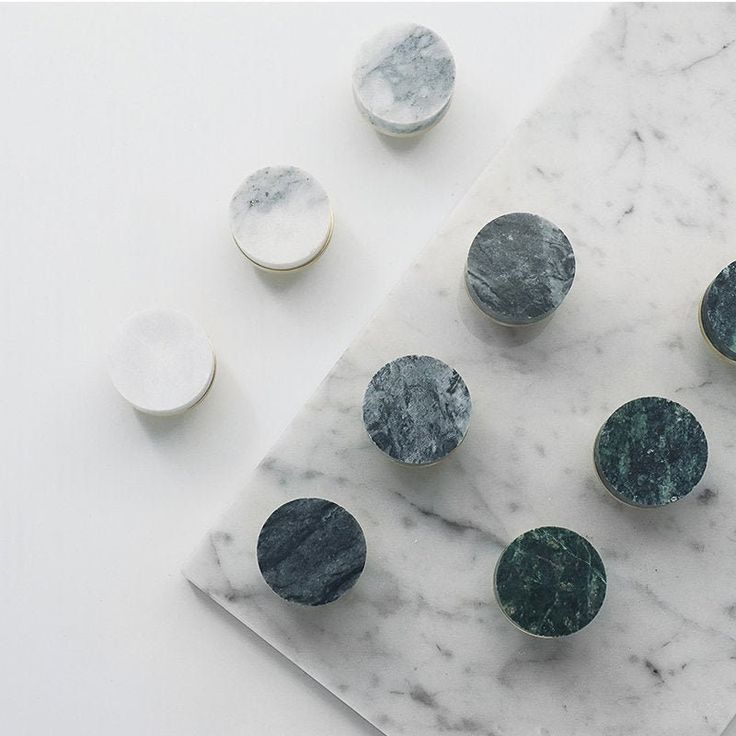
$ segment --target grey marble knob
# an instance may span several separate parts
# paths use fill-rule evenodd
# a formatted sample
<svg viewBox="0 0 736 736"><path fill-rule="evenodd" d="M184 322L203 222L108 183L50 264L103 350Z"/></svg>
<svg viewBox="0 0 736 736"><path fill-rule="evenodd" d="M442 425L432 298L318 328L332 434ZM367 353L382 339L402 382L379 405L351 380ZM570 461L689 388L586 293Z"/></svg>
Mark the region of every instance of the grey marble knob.
<svg viewBox="0 0 736 736"><path fill-rule="evenodd" d="M544 218L528 213L509 213L501 216L486 224L474 238L468 253L465 278L468 291L474 303L487 315L500 324L508 326L521 326L533 324L550 316L560 305L570 290L575 274L575 257L569 240L559 228Z"/></svg>
<svg viewBox="0 0 736 736"><path fill-rule="evenodd" d="M703 476L708 460L708 446L704 431L695 417L679 403L660 397L643 397L631 401L618 408L606 421L599 432L594 445L594 460L597 471L604 485L616 498L632 506L649 508L663 506L677 501L690 493Z"/></svg>
<svg viewBox="0 0 736 736"><path fill-rule="evenodd" d="M353 88L355 101L361 113L381 133L392 136L411 136L428 130L444 116L449 107L455 80L455 66L453 57L447 45L435 32L423 26L412 23L403 23L386 28L364 43L356 56L353 73Z"/></svg>
<svg viewBox="0 0 736 736"><path fill-rule="evenodd" d="M273 591L285 600L309 606L321 606L335 601L353 587L364 569L366 558L366 541L360 525L352 515L338 504L319 498L301 498L286 503L274 511L265 522L260 532L257 544L257 561L264 580Z"/></svg>
<svg viewBox="0 0 736 736"><path fill-rule="evenodd" d="M702 300L699 314L701 327L704 335L709 344L721 355L730 361L736 362L736 260L724 268L716 277L706 290Z"/></svg>
<svg viewBox="0 0 736 736"><path fill-rule="evenodd" d="M428 465L439 461L455 449L463 440L469 427L472 407L469 390L457 371L438 359L428 356L407 355L396 359L381 368L372 378L365 392L363 402L363 421L370 438L380 450L396 461L411 465Z"/></svg>
<svg viewBox="0 0 736 736"><path fill-rule="evenodd" d="M589 624L598 613L604 601L607 587L606 571L599 554L590 542L576 532L560 527L541 527L524 533L511 542L499 558L494 577L496 598L501 610L512 623L525 632L538 637L552 638L573 634Z"/></svg>
<svg viewBox="0 0 736 736"><path fill-rule="evenodd" d="M334 220L328 196L318 181L310 174L295 166L274 166L261 169L248 176L233 195L229 208L232 234L238 248L254 264L264 269L274 271L292 271L315 261L327 247L331 239Z"/></svg>

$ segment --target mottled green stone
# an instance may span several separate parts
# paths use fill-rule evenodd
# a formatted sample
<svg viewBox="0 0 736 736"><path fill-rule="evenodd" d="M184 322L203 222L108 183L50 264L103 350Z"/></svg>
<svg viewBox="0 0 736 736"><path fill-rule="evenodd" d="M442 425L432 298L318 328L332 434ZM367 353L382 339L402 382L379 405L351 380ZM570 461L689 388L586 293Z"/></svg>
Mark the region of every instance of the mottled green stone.
<svg viewBox="0 0 736 736"><path fill-rule="evenodd" d="M541 527L526 532L515 539L503 552L496 567L495 580L496 596L502 611L513 623L526 632L539 637L560 637L574 633L590 623L602 606L606 592L606 574L604 565L597 551L585 538L570 530L558 527Z"/></svg>
<svg viewBox="0 0 736 736"><path fill-rule="evenodd" d="M704 432L699 422L687 409L676 402L660 397L644 397L628 402L615 411L603 425L595 442L594 457L597 470L606 488L623 502L640 507L658 507L674 502L691 492L700 480L707 464L708 448Z"/></svg>
<svg viewBox="0 0 736 736"><path fill-rule="evenodd" d="M718 352L731 361L736 361L736 261L730 264L721 271L706 291L701 306L700 318L703 331L707 339Z"/></svg>

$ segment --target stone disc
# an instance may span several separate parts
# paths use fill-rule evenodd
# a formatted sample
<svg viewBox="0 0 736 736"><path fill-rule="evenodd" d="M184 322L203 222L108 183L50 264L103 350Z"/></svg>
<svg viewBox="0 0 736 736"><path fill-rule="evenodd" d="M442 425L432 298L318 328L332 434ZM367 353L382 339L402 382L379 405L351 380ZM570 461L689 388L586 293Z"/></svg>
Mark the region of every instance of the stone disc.
<svg viewBox="0 0 736 736"><path fill-rule="evenodd" d="M523 326L538 322L548 317L560 306L570 289L575 275L575 257L569 240L559 228L544 218L528 213L512 213L500 216L487 224L478 232L469 249L466 267L466 285L471 298L482 311L497 322L509 326Z"/></svg>
<svg viewBox="0 0 736 736"><path fill-rule="evenodd" d="M174 310L156 308L142 311L133 315L122 324L113 342L108 357L108 366L111 379L117 391L139 411L156 415L168 415L180 413L198 402L209 389L215 375L215 355L206 334L190 317Z"/></svg>
<svg viewBox="0 0 736 736"><path fill-rule="evenodd" d="M602 560L592 544L575 532L561 527L541 527L524 533L518 537L504 550L496 566L495 577L496 598L503 613L521 630L538 637L561 637L577 632L593 620L602 606L605 597L607 584L606 572Z"/></svg>
<svg viewBox="0 0 736 736"><path fill-rule="evenodd" d="M288 271L302 267L315 260L329 244L333 227L333 216L327 193L316 179L306 172L294 166L276 166L261 169L248 176L235 193L230 204L230 221L233 237L241 252L255 264L267 270Z"/></svg>
<svg viewBox="0 0 736 736"><path fill-rule="evenodd" d="M700 423L686 408L676 402L660 397L645 397L633 400L620 407L607 419L596 438L594 456L597 471L606 488L618 499L630 505L641 507L658 507L674 502L690 493L700 480L706 468L708 453L707 441Z"/></svg>
<svg viewBox="0 0 736 736"><path fill-rule="evenodd" d="M396 359L385 365L373 376L365 392L363 402L363 421L369 436L378 448L395 460L409 465L427 465L439 461L451 452L462 442L469 427L472 407L469 390L460 375L452 368L438 359L428 356L407 355Z"/></svg>
<svg viewBox="0 0 736 736"><path fill-rule="evenodd" d="M710 285L706 291L701 304L700 315L700 321L703 332L709 343L723 356L731 361L736 361L736 260L723 269Z"/></svg>
<svg viewBox="0 0 736 736"><path fill-rule="evenodd" d="M260 571L265 581L274 592L287 601L309 606L319 606L335 601L353 587L364 569L366 558L366 541L360 525L350 513L335 503L320 498L301 498L286 503L272 513L262 527L257 544L257 558Z"/></svg>
<svg viewBox="0 0 736 736"><path fill-rule="evenodd" d="M449 48L442 38L426 27L412 23L404 23L387 27L364 43L356 56L353 73L353 90L356 103L360 111L379 132L392 136L410 136L427 130L439 122L449 107L455 80L455 63Z"/></svg>

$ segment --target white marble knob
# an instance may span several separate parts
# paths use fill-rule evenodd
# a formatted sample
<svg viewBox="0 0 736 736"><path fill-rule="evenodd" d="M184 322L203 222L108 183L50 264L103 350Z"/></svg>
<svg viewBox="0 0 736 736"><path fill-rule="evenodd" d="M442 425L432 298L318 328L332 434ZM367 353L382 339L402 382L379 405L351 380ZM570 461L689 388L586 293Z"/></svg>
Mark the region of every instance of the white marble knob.
<svg viewBox="0 0 736 736"><path fill-rule="evenodd" d="M353 74L353 90L356 103L360 111L379 132L392 136L411 136L428 130L444 116L449 106L455 83L455 64L451 51L443 39L430 29L413 23L404 23L385 28L362 45L355 59Z"/></svg>
<svg viewBox="0 0 736 736"><path fill-rule="evenodd" d="M290 271L311 263L325 250L331 238L333 227L333 216L328 196L318 181L308 173L294 166L275 166L261 169L248 176L236 191L230 203L230 220L233 237L241 252L256 265L269 270Z"/></svg>
<svg viewBox="0 0 736 736"><path fill-rule="evenodd" d="M108 356L109 372L113 384L120 394L139 411L155 415L170 415L182 412L196 403L205 395L213 380L215 371L215 356L207 336L198 324L186 315L174 310L154 308L135 313L123 323L114 339Z"/></svg>

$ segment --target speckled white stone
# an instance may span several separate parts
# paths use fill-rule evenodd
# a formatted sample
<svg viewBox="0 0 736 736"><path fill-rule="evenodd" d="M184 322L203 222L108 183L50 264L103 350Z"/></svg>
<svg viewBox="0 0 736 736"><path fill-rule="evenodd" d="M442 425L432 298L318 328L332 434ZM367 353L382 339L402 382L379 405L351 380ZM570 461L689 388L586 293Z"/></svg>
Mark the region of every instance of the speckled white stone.
<svg viewBox="0 0 736 736"><path fill-rule="evenodd" d="M736 11L729 5L629 4L618 7L570 72L496 157L249 479L231 507L204 540L187 571L190 580L388 736L717 736L736 711L736 463L734 432L736 385L732 366L719 358L701 339L697 314L703 292L724 264L734 259L736 236ZM654 511L629 508L608 494L594 471L593 445L600 426L615 408L634 396L668 396L692 409L709 437L710 461L699 488L678 503ZM563 640L537 640L515 629L493 600L493 569L504 546L524 531L545 525L569 528L586 537L599 551L609 578L606 602L592 624ZM472 303L463 282L468 245L487 221L512 211L535 212L559 225L575 245L576 284L553 319L524 329L497 326ZM297 496L325 496L349 509L365 532L369 555L359 585L327 610L292 610L275 597L261 578L254 555L260 525L276 506ZM390 359L410 353L438 355L461 374L473 395L473 424L460 448L437 466L404 468L378 452L363 428L361 400L374 371Z"/></svg>
<svg viewBox="0 0 736 736"><path fill-rule="evenodd" d="M113 384L120 394L137 409L145 413L157 415L172 415L186 410L202 398L212 383L215 371L215 356L206 334L190 317L175 310L155 308L142 311L131 316L122 324L111 346L108 357L109 372Z"/></svg>
<svg viewBox="0 0 736 736"><path fill-rule="evenodd" d="M230 204L230 220L233 237L243 254L260 267L271 270L288 271L304 266L317 258L328 244L332 234L333 216L327 193L315 178L296 166L275 166L260 169L246 178L235 193Z"/></svg>
<svg viewBox="0 0 736 736"><path fill-rule="evenodd" d="M402 23L385 28L362 45L355 59L353 75L354 98L360 111L377 130L384 134L394 136L409 136L428 130L443 117L449 106L454 87L455 75L454 59L447 44L433 31L423 26L412 23Z"/></svg>

